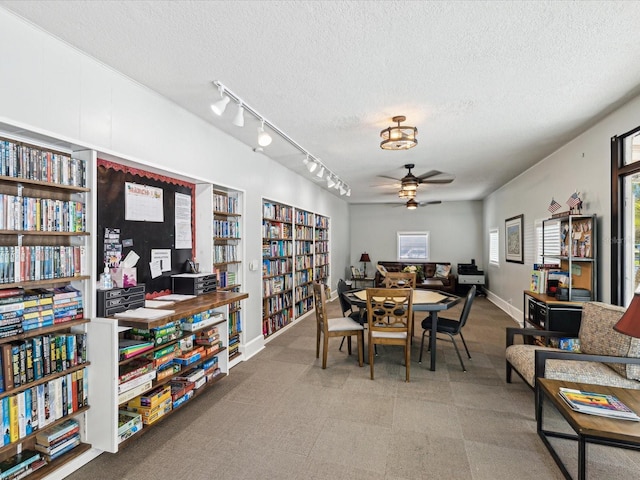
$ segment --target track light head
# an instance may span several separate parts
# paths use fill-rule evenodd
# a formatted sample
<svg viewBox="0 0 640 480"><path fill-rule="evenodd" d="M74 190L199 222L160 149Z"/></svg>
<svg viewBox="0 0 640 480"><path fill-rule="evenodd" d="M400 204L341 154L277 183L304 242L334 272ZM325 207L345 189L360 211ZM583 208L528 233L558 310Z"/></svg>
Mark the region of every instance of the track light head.
<svg viewBox="0 0 640 480"><path fill-rule="evenodd" d="M227 105L230 100L230 98L224 94L224 87L219 85L219 90L221 99L211 105L211 108L214 113L219 116L225 111Z"/></svg>
<svg viewBox="0 0 640 480"><path fill-rule="evenodd" d="M317 174L315 175L319 178L322 178L324 175L324 166L321 166L321 167Z"/></svg>
<svg viewBox="0 0 640 480"><path fill-rule="evenodd" d="M271 144L272 140L272 138L264 129L264 121L263 119L260 127L258 127L258 144L261 146L265 147Z"/></svg>
<svg viewBox="0 0 640 480"><path fill-rule="evenodd" d="M329 174L327 177L327 184L328 188L332 188L334 187L336 183L333 179L333 177Z"/></svg>
<svg viewBox="0 0 640 480"><path fill-rule="evenodd" d="M351 188L348 188L346 192L346 196L349 197L351 196Z"/></svg>
<svg viewBox="0 0 640 480"><path fill-rule="evenodd" d="M239 103L237 112L234 118L232 123L237 126L239 127L243 127L244 125L244 108L242 103Z"/></svg>

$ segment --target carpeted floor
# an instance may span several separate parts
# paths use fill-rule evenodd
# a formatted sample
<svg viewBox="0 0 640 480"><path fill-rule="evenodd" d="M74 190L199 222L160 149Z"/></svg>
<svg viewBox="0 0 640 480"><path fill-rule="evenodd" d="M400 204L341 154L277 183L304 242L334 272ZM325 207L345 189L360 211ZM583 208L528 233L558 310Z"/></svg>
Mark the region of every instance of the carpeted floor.
<svg viewBox="0 0 640 480"><path fill-rule="evenodd" d="M418 316L412 356L411 383L405 383L401 347L379 348L375 363L376 379L370 381L368 364L359 369L355 357L338 350L339 339L331 339L327 370L315 357L315 316L309 316L270 341L261 353L233 368L228 376L115 455L105 453L67 478L75 480L153 480L172 478L183 480L228 479L472 479L476 480L549 479L564 478L536 434L533 393L519 378L509 385L504 382L505 327L515 325L507 315L484 298L476 298L464 333L473 359L464 359L468 371L463 373L451 344L439 339L437 371L430 371L427 354L422 365L417 362L421 331ZM604 447L589 447L589 479L637 479L640 475L640 453ZM572 442L559 440L558 447L575 476L576 448ZM337 300L328 307L334 316L340 314Z"/></svg>

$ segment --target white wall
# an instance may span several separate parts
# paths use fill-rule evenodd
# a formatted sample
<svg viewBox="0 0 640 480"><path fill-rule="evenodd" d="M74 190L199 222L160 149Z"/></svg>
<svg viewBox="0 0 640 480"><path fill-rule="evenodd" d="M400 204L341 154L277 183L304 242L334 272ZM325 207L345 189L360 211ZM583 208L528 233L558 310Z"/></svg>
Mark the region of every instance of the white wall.
<svg viewBox="0 0 640 480"><path fill-rule="evenodd" d="M367 272L373 272L378 261L395 261L397 257L397 231L427 231L430 235L430 261L451 262L454 267L459 263L469 263L474 258L479 267L483 268L482 201L464 201L462 202L448 202L418 208L412 211L402 207L371 205L351 205L351 237L350 264L361 268L360 255L366 251L370 256L372 264L367 266Z"/></svg>
<svg viewBox="0 0 640 480"><path fill-rule="evenodd" d="M487 245L490 228L500 228L500 266L488 268L490 293L512 305L517 312L511 314L522 320L523 291L528 288L533 260L533 220L551 217L547 209L553 196L563 206L562 210L568 210L565 202L576 189L584 202L583 214L598 214L597 248L598 252L598 300L609 302L611 287L611 205L610 198L611 166L610 144L611 137L631 130L640 124L640 97L636 97L625 105L512 181L485 198L483 234ZM525 264L505 263L504 258L504 219L524 213L525 237ZM488 264L488 246L484 251L485 264Z"/></svg>
<svg viewBox="0 0 640 480"><path fill-rule="evenodd" d="M90 148L119 158L199 180L246 191L243 238L246 251L244 291L250 294L244 306L245 341L261 343L262 331L261 272L246 269L247 261L261 258L261 204L263 196L331 217L332 272L345 271L349 255L349 215L347 204L341 199L263 155L255 153L248 147L165 99L0 8L0 57L2 61L0 80L0 122L10 126L24 127L27 136L34 132L60 139L69 144ZM333 274L331 283L334 288L338 278Z"/></svg>

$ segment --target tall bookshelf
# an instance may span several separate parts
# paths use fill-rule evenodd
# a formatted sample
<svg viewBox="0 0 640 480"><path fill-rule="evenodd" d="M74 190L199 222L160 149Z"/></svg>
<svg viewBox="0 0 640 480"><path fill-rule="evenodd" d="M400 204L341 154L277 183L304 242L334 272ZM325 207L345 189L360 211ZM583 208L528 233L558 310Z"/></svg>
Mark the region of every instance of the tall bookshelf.
<svg viewBox="0 0 640 480"><path fill-rule="evenodd" d="M329 239L329 218L318 214L315 214L315 253L314 280L328 285L329 283L330 270Z"/></svg>
<svg viewBox="0 0 640 480"><path fill-rule="evenodd" d="M229 192L214 189L213 194L213 248L214 252L213 269L217 274L218 280L218 289L228 291L239 292L241 285L241 254L240 249L241 233L240 194L236 192ZM229 326L229 360L234 363L241 354L241 337L242 329L241 302L235 302L230 308L228 318Z"/></svg>
<svg viewBox="0 0 640 480"><path fill-rule="evenodd" d="M268 200L263 200L262 238L263 284L263 334L265 338L273 334L290 323L294 319L293 296L293 207Z"/></svg>
<svg viewBox="0 0 640 480"><path fill-rule="evenodd" d="M87 151L70 153L9 138L0 138L0 250L3 265L0 286L4 335L0 341L2 352L2 388L0 402L3 411L16 411L15 422L11 422L8 436L0 437L0 461L5 461L20 452L34 451L38 436L71 419L78 421L80 443L56 459L52 459L28 477L41 478L51 474L89 450L87 420L90 399L88 394L90 357L86 327L92 307L90 272L92 266L89 229L93 219L89 186L92 182L95 153ZM58 361L50 359L51 344L61 346L63 338L70 353ZM55 394L63 390L76 392L65 403ZM45 390L49 392L48 408L45 410ZM68 297L63 307L63 289Z"/></svg>
<svg viewBox="0 0 640 480"><path fill-rule="evenodd" d="M218 278L218 290L234 292L238 292L242 289L243 276L242 212L243 192L211 184L197 184L196 189L196 258L201 272L215 272ZM243 351L243 331L242 302L235 302L228 307L228 339L230 368L240 362Z"/></svg>
<svg viewBox="0 0 640 480"><path fill-rule="evenodd" d="M296 318L302 316L313 308L313 291L312 287L313 279L314 255L314 213L303 210L295 209L295 239L294 243L295 253L294 294L295 301L294 308Z"/></svg>

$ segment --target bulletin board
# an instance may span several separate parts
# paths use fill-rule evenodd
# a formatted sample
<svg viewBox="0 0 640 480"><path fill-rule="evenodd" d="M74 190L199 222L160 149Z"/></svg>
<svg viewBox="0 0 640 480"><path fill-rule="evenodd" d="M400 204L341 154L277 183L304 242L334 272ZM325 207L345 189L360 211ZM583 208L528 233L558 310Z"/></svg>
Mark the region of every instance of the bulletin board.
<svg viewBox="0 0 640 480"><path fill-rule="evenodd" d="M98 274L104 270L105 262L105 242L111 248L110 240L105 240L105 233L118 232L122 260L132 251L140 257L136 265L137 284L145 283L146 298L152 298L160 293L171 293L171 275L185 272L188 260L193 258L195 243L195 185L190 183L98 158L97 167L97 232L96 261ZM154 214L155 220L162 217L162 221L132 221L126 219L126 185L131 183L143 186L151 190L162 192L162 215ZM176 248L175 212L176 208L175 201L176 193L191 196L191 248ZM171 250L171 270L162 272L160 276L153 278L150 264L152 257L152 250Z"/></svg>

